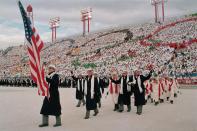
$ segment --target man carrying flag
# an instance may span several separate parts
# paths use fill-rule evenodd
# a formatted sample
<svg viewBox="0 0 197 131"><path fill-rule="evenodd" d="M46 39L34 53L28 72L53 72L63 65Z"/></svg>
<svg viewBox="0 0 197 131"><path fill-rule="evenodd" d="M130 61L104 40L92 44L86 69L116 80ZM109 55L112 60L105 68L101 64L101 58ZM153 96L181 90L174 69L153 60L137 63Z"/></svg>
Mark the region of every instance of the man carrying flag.
<svg viewBox="0 0 197 131"><path fill-rule="evenodd" d="M41 113L43 116L43 122L39 127L49 126L48 125L48 115L52 115L56 116L56 124L53 126L59 126L61 125L61 121L60 117L61 113L61 107L59 97L58 87L59 81L59 77L55 72L55 66L49 66L49 73L47 79L47 83L44 76L44 69L41 62L40 53L44 45L43 41L41 40L39 35L37 34L36 30L32 25L30 20L27 16L27 14L22 5L20 1L19 0L18 4L23 20L24 23L25 35L27 41L27 45L29 60L30 66L31 76L34 82L37 84L38 88L38 94L44 96L46 96L45 97L41 111ZM48 85L48 83L50 86L50 91Z"/></svg>
<svg viewBox="0 0 197 131"><path fill-rule="evenodd" d="M48 74L46 78L47 82L48 82L50 87L49 86L49 91L50 97L45 97L40 113L41 114L43 115L43 121L41 125L38 126L41 127L48 126L48 121L49 115L56 116L56 125L55 123L54 127L59 126L61 126L61 116L60 118L61 113L61 109L60 98L58 89L59 81L59 76L56 72L56 68L55 65L49 65L48 70Z"/></svg>

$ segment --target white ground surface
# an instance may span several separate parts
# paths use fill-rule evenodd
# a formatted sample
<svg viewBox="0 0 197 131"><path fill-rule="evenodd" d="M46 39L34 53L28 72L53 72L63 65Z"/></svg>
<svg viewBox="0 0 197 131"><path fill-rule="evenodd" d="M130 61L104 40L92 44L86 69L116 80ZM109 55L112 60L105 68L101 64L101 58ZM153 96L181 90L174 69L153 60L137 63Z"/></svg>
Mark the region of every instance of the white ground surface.
<svg viewBox="0 0 197 131"><path fill-rule="evenodd" d="M144 107L143 111L143 115L139 116L135 114L136 108L132 105L132 111L129 113L126 112L120 113L112 111L113 107L110 96L109 95L107 99L103 98L102 101L102 109L101 107L100 112L96 117L92 116L93 112L91 112L91 118L88 120L84 120L83 118L85 114L85 107L81 107L79 108L75 107L76 103L74 89L60 89L61 100L62 110L62 126L54 128L53 125L55 123L55 119L52 115L50 118L50 123L49 127L39 128L38 126L41 122L41 115L39 114L42 103L43 97L37 96L37 89L23 88L8 88L0 87L0 131L197 131L197 90L193 89L181 89L182 94L175 99L175 103L172 105L168 103L161 104L157 106L149 103Z"/></svg>

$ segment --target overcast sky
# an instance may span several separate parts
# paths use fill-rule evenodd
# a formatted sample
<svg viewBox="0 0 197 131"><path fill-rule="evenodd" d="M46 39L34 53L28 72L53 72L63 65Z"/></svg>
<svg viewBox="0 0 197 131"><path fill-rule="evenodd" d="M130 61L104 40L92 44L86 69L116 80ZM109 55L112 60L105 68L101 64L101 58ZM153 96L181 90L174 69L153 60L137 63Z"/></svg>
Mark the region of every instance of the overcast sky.
<svg viewBox="0 0 197 131"><path fill-rule="evenodd" d="M93 11L93 18L91 22L91 30L95 31L121 25L135 24L141 22L148 22L154 19L154 9L151 5L149 0L20 0L25 8L29 4L33 5L33 9L35 25L42 39L46 42L51 40L51 32L49 28L49 19L55 17L59 16L61 20L60 27L57 32L58 38L66 37L77 34L82 33L82 23L80 20L80 10L88 7L92 7ZM4 49L9 46L24 44L24 31L22 19L17 4L17 0L0 0L0 49ZM165 14L167 18L168 17L178 16L197 12L197 0L168 0L165 6L166 10Z"/></svg>

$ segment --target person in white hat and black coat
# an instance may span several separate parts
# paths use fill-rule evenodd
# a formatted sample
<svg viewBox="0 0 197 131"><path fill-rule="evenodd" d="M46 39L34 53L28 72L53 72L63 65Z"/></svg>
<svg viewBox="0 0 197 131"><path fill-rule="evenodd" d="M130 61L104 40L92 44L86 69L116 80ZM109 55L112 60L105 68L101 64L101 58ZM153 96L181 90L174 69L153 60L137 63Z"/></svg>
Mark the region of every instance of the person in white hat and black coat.
<svg viewBox="0 0 197 131"><path fill-rule="evenodd" d="M77 76L76 78L71 70L71 74L74 81L75 80L77 84L76 85L76 98L78 101L78 105L77 103L76 107L80 107L80 106L82 102L84 106L85 105L84 94L84 81L83 77L81 73L78 74L78 78Z"/></svg>
<svg viewBox="0 0 197 131"><path fill-rule="evenodd" d="M48 74L46 78L47 83L48 81L49 87L49 96L44 98L43 104L40 112L43 116L43 120L42 124L39 125L39 127L43 127L48 126L49 115L56 116L56 125L55 123L54 127L59 126L61 126L61 119L60 114L61 116L61 111L60 98L58 89L59 83L59 76L56 72L56 67L53 65L49 65L48 70Z"/></svg>
<svg viewBox="0 0 197 131"><path fill-rule="evenodd" d="M94 116L96 116L99 112L97 107L97 103L100 98L100 92L98 84L99 84L98 81L98 80L95 76L94 78L93 71L92 69L88 69L87 73L88 75L85 80L84 95L85 93L86 99L86 114L84 119L89 119L90 115L90 111L93 110L94 110Z"/></svg>
<svg viewBox="0 0 197 131"><path fill-rule="evenodd" d="M137 106L137 114L140 115L141 115L142 111L143 104L144 106L146 102L145 99L145 87L143 83L151 77L153 70L151 70L149 74L147 76L139 75L141 74L139 70L135 70L134 75L135 83L133 91L134 91L134 95L135 101L134 105Z"/></svg>

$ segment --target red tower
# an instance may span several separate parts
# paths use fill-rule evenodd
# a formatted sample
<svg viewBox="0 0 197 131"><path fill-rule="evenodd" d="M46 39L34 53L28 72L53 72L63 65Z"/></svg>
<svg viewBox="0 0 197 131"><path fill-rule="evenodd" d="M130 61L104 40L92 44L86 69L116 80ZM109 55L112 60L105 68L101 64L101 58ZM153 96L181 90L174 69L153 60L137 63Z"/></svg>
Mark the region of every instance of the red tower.
<svg viewBox="0 0 197 131"><path fill-rule="evenodd" d="M27 14L32 23L33 27L34 26L33 13L33 9L31 5L28 5L27 8Z"/></svg>
<svg viewBox="0 0 197 131"><path fill-rule="evenodd" d="M59 28L60 18L58 17L57 17L50 19L49 23L50 27L50 28L52 31L52 41L53 43L56 39L56 33L58 26Z"/></svg>
<svg viewBox="0 0 197 131"><path fill-rule="evenodd" d="M159 22L159 5L162 4L162 20L164 23L164 16L165 18L164 13L164 4L168 1L166 0L150 0L151 4L154 6L155 10L155 21L156 23Z"/></svg>
<svg viewBox="0 0 197 131"><path fill-rule="evenodd" d="M90 31L90 21L92 18L91 12L92 14L92 8L89 8L81 10L81 20L83 23L83 36L85 36L86 32L86 21L88 21L88 34Z"/></svg>

